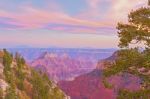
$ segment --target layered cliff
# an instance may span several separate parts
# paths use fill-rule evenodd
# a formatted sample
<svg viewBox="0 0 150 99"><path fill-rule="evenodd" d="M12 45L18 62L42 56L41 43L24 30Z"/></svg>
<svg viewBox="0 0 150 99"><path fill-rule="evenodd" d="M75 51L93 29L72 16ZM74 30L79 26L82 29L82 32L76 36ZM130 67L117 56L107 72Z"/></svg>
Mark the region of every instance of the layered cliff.
<svg viewBox="0 0 150 99"><path fill-rule="evenodd" d="M96 66L94 62L92 61L80 58L73 58L71 57L67 54L59 55L55 53L52 53L46 52L44 53L38 58L34 60L31 64L31 66L35 68L36 69L38 69L43 70L43 71L48 73L49 77L50 78L56 81L65 80L71 80L78 76L92 71L95 67Z"/></svg>
<svg viewBox="0 0 150 99"><path fill-rule="evenodd" d="M112 66L111 65L117 57L117 53L116 51L113 55L103 60L100 60L97 65L96 69L95 69L91 72L80 76L75 78L74 80L70 81L60 81L59 84L60 88L65 92L66 92L67 95L71 96L72 99L116 99L117 96L120 88L121 90L122 88L131 90L132 91L139 90L140 88L141 79L140 79L137 77L128 73L124 74L117 75L104 80L103 75L103 70L109 67L105 67L106 64L110 66Z"/></svg>

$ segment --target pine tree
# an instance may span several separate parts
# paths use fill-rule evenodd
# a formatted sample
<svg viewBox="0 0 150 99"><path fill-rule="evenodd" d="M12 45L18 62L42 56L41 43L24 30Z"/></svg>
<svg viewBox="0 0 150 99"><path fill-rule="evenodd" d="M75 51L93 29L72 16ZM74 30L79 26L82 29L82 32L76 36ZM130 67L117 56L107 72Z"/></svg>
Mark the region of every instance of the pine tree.
<svg viewBox="0 0 150 99"><path fill-rule="evenodd" d="M136 10L133 10L129 13L128 18L128 23L118 23L117 30L118 28L119 43L119 47L121 48L117 53L118 56L113 65L105 70L104 71L104 76L107 77L121 73L123 73L127 72L134 75L138 76L142 79L143 79L142 85L140 85L144 88L138 91L139 92L121 91L119 92L120 96L118 96L118 99L126 99L128 96L128 99L148 99L150 96L150 74L148 74L150 70L150 8L148 7L143 7ZM145 50L140 50L138 46L143 45L143 49ZM142 68L144 68L144 71L138 71ZM148 3L150 4L150 0ZM140 96L137 95L140 94Z"/></svg>
<svg viewBox="0 0 150 99"><path fill-rule="evenodd" d="M14 88L11 87L6 90L6 94L5 99L19 99Z"/></svg>

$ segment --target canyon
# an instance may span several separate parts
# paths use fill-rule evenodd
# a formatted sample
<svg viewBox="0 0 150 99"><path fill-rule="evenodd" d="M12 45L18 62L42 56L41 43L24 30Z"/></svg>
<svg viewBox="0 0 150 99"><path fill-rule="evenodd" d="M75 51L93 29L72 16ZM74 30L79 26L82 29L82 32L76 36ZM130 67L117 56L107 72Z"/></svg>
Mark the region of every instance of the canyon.
<svg viewBox="0 0 150 99"><path fill-rule="evenodd" d="M57 82L57 81L66 80L73 80L74 78L84 74L88 73L92 71L96 68L97 62L102 59L104 59L110 56L116 49L84 49L66 48L10 48L12 49L7 49L14 54L17 52L18 53L22 55L30 66L48 73L48 74L50 78L51 79Z"/></svg>
<svg viewBox="0 0 150 99"><path fill-rule="evenodd" d="M117 76L109 77L108 82L116 86L113 87L115 88L106 88L103 83L103 69L106 68L104 64L108 61L113 62L117 57L116 53L113 53L117 50L111 49L93 49L95 50L89 49L36 49L38 50L32 49L11 49L9 50L13 53L17 52L21 53L22 56L25 57L28 63L32 67L36 69L37 70L47 73L50 79L56 82L59 87L69 96L73 99L116 99L117 93L120 88L124 88L132 90L138 90L141 82L141 80L137 77L127 73L128 74L122 74Z"/></svg>
<svg viewBox="0 0 150 99"><path fill-rule="evenodd" d="M112 61L116 58L116 54L114 53L113 55L103 60L100 60L97 65L96 69L93 70L93 71L83 75L77 77L72 81L60 81L58 84L63 91L68 95L71 96L71 99L116 99L116 98L118 94L119 89L123 89L122 88L131 90L132 91L139 90L140 88L141 79L133 75L127 73L115 76L112 76L108 79L107 79L110 84L114 85L113 88L106 88L106 86L104 86L103 80L103 76L104 62L108 61Z"/></svg>

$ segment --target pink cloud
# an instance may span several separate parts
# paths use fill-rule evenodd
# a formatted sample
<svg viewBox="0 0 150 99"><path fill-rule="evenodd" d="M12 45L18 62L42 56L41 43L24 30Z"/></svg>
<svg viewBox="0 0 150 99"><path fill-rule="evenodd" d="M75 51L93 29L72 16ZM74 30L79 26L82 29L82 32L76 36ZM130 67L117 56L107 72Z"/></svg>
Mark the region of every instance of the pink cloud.
<svg viewBox="0 0 150 99"><path fill-rule="evenodd" d="M96 9L97 8L99 3L100 3L101 0L86 0L89 6L89 7L94 9L95 8Z"/></svg>
<svg viewBox="0 0 150 99"><path fill-rule="evenodd" d="M88 9L84 9L78 16L77 14L77 17L85 19L83 18L85 18L89 20L93 18L94 19L96 19L102 23L104 23L108 25L109 26L117 27L116 26L116 24L120 21L127 21L127 16L129 12L133 9L136 9L140 7L148 5L147 4L147 0L106 0L105 1L105 2L109 3L111 3L107 5L109 6L107 10L102 8L104 1L105 0L102 0L86 0L89 6ZM104 11L106 12L101 12ZM105 6L107 6L106 4Z"/></svg>
<svg viewBox="0 0 150 99"><path fill-rule="evenodd" d="M0 17L4 17L9 18L14 20L12 21L5 21L5 23L18 26L18 28L22 29L45 28L53 30L64 31L69 32L90 33L97 33L101 34L102 33L101 30L103 30L108 33L109 32L113 32L114 30L112 29L104 30L103 27L108 27L115 28L116 23L119 21L126 20L127 16L128 13L131 9L136 8L142 5L144 5L147 0L106 0L109 1L111 3L110 7L108 11L104 13L102 13L98 10L102 7L99 6L102 1L103 0L86 0L88 5L88 9L85 9L75 16L71 16L65 13L61 10L57 4L52 5L50 2L51 6L47 8L49 9L42 9L36 8L31 5L25 5L22 7L20 12L11 12L5 11L1 9L0 12ZM47 27L48 24L62 24L62 26L51 27Z"/></svg>
<svg viewBox="0 0 150 99"><path fill-rule="evenodd" d="M19 25L23 27L28 29L33 28L41 28L47 25L48 24L57 24L72 25L81 26L81 27L83 26L93 28L99 28L105 26L107 26L107 24L99 22L87 20L79 19L81 18L72 17L62 12L50 11L43 10L41 9L37 9L30 7L24 7L22 11L24 12L16 13L12 13L4 11L0 11L0 17L4 17L13 19L14 20L13 22L9 22L10 24ZM94 33L94 30L91 31ZM79 28L74 28L77 29Z"/></svg>

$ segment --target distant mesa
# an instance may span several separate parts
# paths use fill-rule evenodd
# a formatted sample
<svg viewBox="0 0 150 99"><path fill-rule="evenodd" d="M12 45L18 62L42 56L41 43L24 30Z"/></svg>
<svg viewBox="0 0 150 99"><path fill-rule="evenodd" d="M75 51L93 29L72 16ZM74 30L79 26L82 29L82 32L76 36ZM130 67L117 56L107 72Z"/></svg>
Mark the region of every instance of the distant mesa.
<svg viewBox="0 0 150 99"><path fill-rule="evenodd" d="M44 72L46 69L46 71L49 75L50 78L56 80L56 81L65 80L69 80L73 79L73 78L83 74L87 73L91 71L95 68L95 64L91 61L85 59L77 58L72 58L66 53L60 53L62 54L49 52L44 52L40 57L36 59L32 62L31 61L31 66L37 69L41 69L42 71L44 68Z"/></svg>

